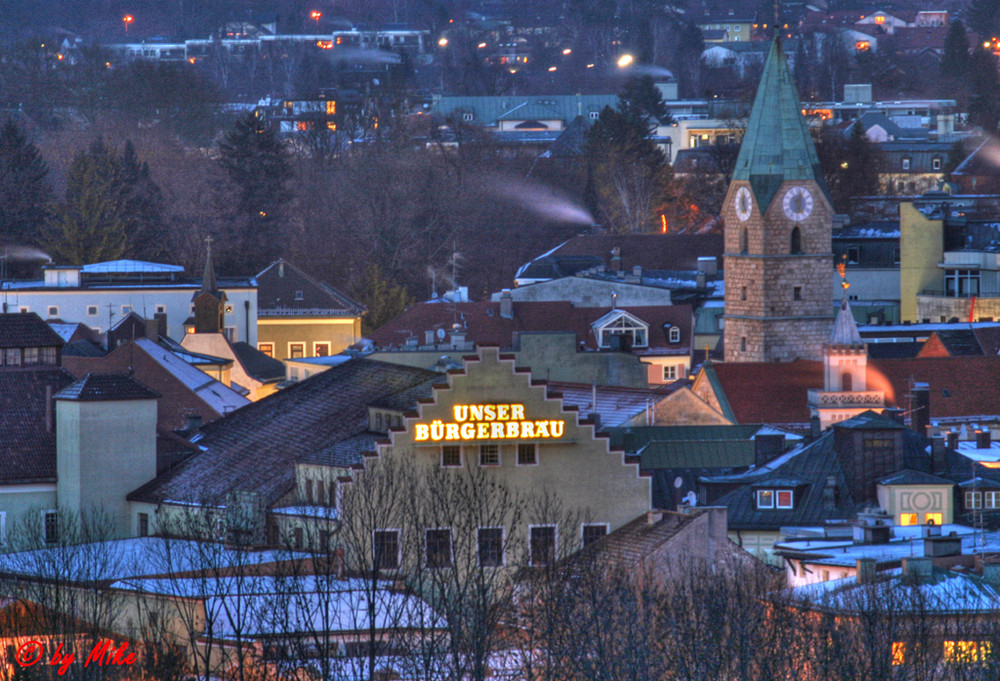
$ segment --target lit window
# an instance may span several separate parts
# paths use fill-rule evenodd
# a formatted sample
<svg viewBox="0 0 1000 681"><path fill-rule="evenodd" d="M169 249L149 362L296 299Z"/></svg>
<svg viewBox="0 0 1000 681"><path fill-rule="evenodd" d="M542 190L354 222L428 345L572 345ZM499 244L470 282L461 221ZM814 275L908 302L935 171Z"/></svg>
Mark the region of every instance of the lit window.
<svg viewBox="0 0 1000 681"><path fill-rule="evenodd" d="M481 567L499 567L503 565L503 528L479 528L477 533L479 562Z"/></svg>
<svg viewBox="0 0 1000 681"><path fill-rule="evenodd" d="M325 357L331 355L331 342L314 342L314 357Z"/></svg>
<svg viewBox="0 0 1000 681"><path fill-rule="evenodd" d="M303 358L305 353L305 343L289 343L289 358L294 359Z"/></svg>
<svg viewBox="0 0 1000 681"><path fill-rule="evenodd" d="M793 508L793 492L790 490L781 490L777 492L777 500L776 507L780 509L789 509Z"/></svg>
<svg viewBox="0 0 1000 681"><path fill-rule="evenodd" d="M517 458L517 465L537 465L538 461L537 456L537 446L532 443L518 443Z"/></svg>
<svg viewBox="0 0 1000 681"><path fill-rule="evenodd" d="M493 444L485 444L479 446L479 458L480 466L496 466L500 465L499 445Z"/></svg>
<svg viewBox="0 0 1000 681"><path fill-rule="evenodd" d="M336 102L331 100L325 103L325 110L327 115L336 115Z"/></svg>
<svg viewBox="0 0 1000 681"><path fill-rule="evenodd" d="M665 365L662 367L663 371L663 381L672 381L677 380L677 365Z"/></svg>
<svg viewBox="0 0 1000 681"><path fill-rule="evenodd" d="M895 666L904 664L906 656L906 646L905 642L893 642L891 651L892 657L892 665Z"/></svg>
<svg viewBox="0 0 1000 681"><path fill-rule="evenodd" d="M879 15L875 17L875 23L880 25L885 23L885 17L883 16Z"/></svg>
<svg viewBox="0 0 1000 681"><path fill-rule="evenodd" d="M532 526L530 530L530 562L532 566L537 566L551 564L554 560L555 556L556 538L556 526Z"/></svg>
<svg viewBox="0 0 1000 681"><path fill-rule="evenodd" d="M924 523L926 524L941 525L943 522L943 515L940 513L926 513L924 517Z"/></svg>
<svg viewBox="0 0 1000 681"><path fill-rule="evenodd" d="M461 447L452 445L442 446L441 455L441 463L442 467L461 467L462 463L461 454Z"/></svg>
<svg viewBox="0 0 1000 681"><path fill-rule="evenodd" d="M944 662L959 664L978 663L985 662L991 655L991 643L987 641L951 641L945 640L943 646Z"/></svg>
<svg viewBox="0 0 1000 681"><path fill-rule="evenodd" d="M982 508L982 493L977 491L967 491L965 494L965 503L964 505L966 509L977 509Z"/></svg>
<svg viewBox="0 0 1000 681"><path fill-rule="evenodd" d="M374 566L378 569L395 569L399 567L399 548L400 546L398 530L377 530L373 532L373 556Z"/></svg>
<svg viewBox="0 0 1000 681"><path fill-rule="evenodd" d="M431 568L446 568L452 566L452 554L451 529L428 529L425 535L426 561L426 567Z"/></svg>
<svg viewBox="0 0 1000 681"><path fill-rule="evenodd" d="M274 357L274 343L258 343L258 350L262 353L268 357Z"/></svg>
<svg viewBox="0 0 1000 681"><path fill-rule="evenodd" d="M679 327L675 326L670 328L669 335L669 342L674 343L680 342L681 336Z"/></svg>
<svg viewBox="0 0 1000 681"><path fill-rule="evenodd" d="M769 509L774 508L774 490L758 490L756 494L757 498L757 509Z"/></svg>
<svg viewBox="0 0 1000 681"><path fill-rule="evenodd" d="M911 159L909 158L903 158L901 164L902 171L903 170L910 170L911 168Z"/></svg>
<svg viewBox="0 0 1000 681"><path fill-rule="evenodd" d="M903 513L900 517L900 525L906 526L917 525L919 522L918 514L912 513Z"/></svg>
<svg viewBox="0 0 1000 681"><path fill-rule="evenodd" d="M586 524L582 526L582 546L585 547L607 535L608 529L607 524Z"/></svg>

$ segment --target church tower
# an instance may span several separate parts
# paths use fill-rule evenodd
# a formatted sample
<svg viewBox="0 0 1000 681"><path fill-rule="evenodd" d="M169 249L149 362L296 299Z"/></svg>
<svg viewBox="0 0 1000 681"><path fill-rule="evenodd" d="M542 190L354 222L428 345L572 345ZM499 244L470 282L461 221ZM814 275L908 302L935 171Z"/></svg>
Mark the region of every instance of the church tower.
<svg viewBox="0 0 1000 681"><path fill-rule="evenodd" d="M829 284L833 273L831 232L833 212L819 162L779 40L773 41L722 211L725 227L725 299L724 332L725 362L790 361L796 359L821 360L833 317Z"/></svg>
<svg viewBox="0 0 1000 681"><path fill-rule="evenodd" d="M193 327L196 333L223 333L225 326L225 310L227 299L225 292L220 290L217 284L211 253L211 238L206 239L207 247L205 266L201 289L193 295L192 302L194 310L193 319Z"/></svg>

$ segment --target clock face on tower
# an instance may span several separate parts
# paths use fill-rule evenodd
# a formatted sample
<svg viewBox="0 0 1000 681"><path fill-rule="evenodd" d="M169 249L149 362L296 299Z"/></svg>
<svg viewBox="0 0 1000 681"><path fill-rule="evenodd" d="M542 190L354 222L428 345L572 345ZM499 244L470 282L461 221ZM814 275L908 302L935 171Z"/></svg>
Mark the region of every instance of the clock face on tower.
<svg viewBox="0 0 1000 681"><path fill-rule="evenodd" d="M789 219L795 221L802 221L809 217L812 211L815 201L806 187L796 186L789 189L784 195L782 204L784 212Z"/></svg>
<svg viewBox="0 0 1000 681"><path fill-rule="evenodd" d="M744 221L748 220L751 214L752 204L752 199L751 194L748 188L744 186L738 189L735 196L735 210L740 221Z"/></svg>

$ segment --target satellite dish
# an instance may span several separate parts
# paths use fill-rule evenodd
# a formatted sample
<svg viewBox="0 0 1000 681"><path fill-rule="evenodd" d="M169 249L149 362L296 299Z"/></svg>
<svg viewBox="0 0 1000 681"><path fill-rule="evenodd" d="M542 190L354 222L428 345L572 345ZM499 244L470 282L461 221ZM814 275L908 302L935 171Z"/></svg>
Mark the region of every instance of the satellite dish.
<svg viewBox="0 0 1000 681"><path fill-rule="evenodd" d="M441 340L445 339L446 334L443 328L438 328L436 332L437 338Z"/></svg>
<svg viewBox="0 0 1000 681"><path fill-rule="evenodd" d="M677 476L674 481L674 487L678 489L682 488L683 482L682 477L678 476Z"/></svg>
<svg viewBox="0 0 1000 681"><path fill-rule="evenodd" d="M689 491L683 499L683 503L693 507L697 505L697 496L694 491Z"/></svg>

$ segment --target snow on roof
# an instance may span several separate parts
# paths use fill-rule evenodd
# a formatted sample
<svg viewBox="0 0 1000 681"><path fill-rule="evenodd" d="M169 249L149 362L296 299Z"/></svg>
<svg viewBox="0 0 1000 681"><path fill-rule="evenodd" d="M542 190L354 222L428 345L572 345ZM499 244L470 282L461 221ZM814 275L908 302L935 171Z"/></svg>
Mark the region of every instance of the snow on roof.
<svg viewBox="0 0 1000 681"><path fill-rule="evenodd" d="M155 273L184 272L184 266L125 259L90 264L82 266L82 272L87 273Z"/></svg>
<svg viewBox="0 0 1000 681"><path fill-rule="evenodd" d="M53 322L49 321L48 324L52 330L62 338L64 342L68 342L79 326L77 323L67 323Z"/></svg>
<svg viewBox="0 0 1000 681"><path fill-rule="evenodd" d="M287 360L297 363L321 366L337 366L354 358L350 355L339 354L328 356L301 358L297 358L293 360Z"/></svg>
<svg viewBox="0 0 1000 681"><path fill-rule="evenodd" d="M270 551L240 555L220 544L187 540L144 537L128 539L100 541L68 546L59 546L0 555L0 573L24 575L39 579L50 577L70 582L103 582L205 569L233 564L263 564L276 562L288 555Z"/></svg>
<svg viewBox="0 0 1000 681"><path fill-rule="evenodd" d="M205 600L207 623L214 636L264 636L282 633L307 633L319 631L366 631L370 625L369 605L370 585L365 579L337 579L333 576L309 575L297 578L245 575L222 577L211 576L175 579L130 579L113 582L112 588ZM421 598L389 590L391 582L382 581L374 592L376 629L423 627L445 627L445 621Z"/></svg>
<svg viewBox="0 0 1000 681"><path fill-rule="evenodd" d="M251 403L247 399L175 354L149 339L141 338L135 341L147 354L180 381L221 416Z"/></svg>

